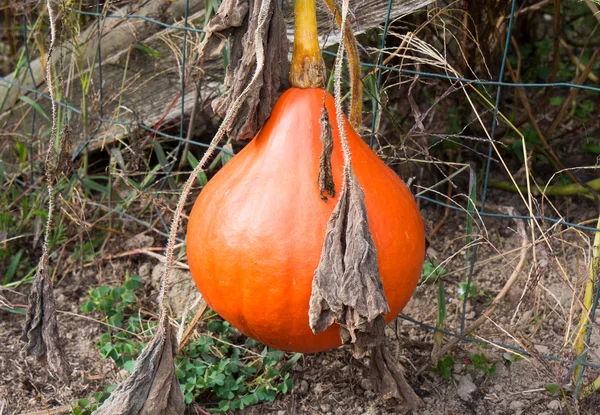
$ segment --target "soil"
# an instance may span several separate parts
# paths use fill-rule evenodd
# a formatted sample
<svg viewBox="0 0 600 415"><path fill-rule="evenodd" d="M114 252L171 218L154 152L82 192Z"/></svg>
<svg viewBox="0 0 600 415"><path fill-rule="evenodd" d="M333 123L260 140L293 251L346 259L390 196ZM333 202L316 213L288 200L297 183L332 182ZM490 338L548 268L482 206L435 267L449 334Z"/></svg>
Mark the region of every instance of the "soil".
<svg viewBox="0 0 600 415"><path fill-rule="evenodd" d="M533 355L522 360L510 362L506 359L508 350L496 345L461 342L450 352L455 362L450 379L446 380L432 369L430 358L434 342L433 332L401 316L387 327L388 345L394 357L407 369L407 379L425 403L425 408L412 413L425 415L490 414L561 414L576 406L570 398L550 396L545 386L569 379L570 343L571 330L565 335L566 328L575 326L579 315L570 289L561 270L540 242L535 268L530 256L519 280L488 322L476 331L474 339L525 347ZM127 372L117 370L111 361L101 358L94 344L101 332L101 326L79 312L83 297L91 285L121 283L127 269L144 275L146 291L141 304L149 304L157 293L150 272L159 262L141 254L105 261L100 265L65 275L56 283L56 298L66 355L73 368L70 385L64 386L34 361L21 355L22 344L19 339L24 317L0 310L0 414L67 413L69 402L88 397L108 384L122 380ZM308 414L312 415L357 414L371 415L399 414L398 401L381 399L372 389L367 360L354 360L349 349L340 348L329 352L303 356L292 369L294 384L293 391L272 403L253 406L241 412L248 415L269 414ZM480 245L473 280L478 292L467 304L466 324L476 319L499 292L518 261L520 242L514 221L484 218L486 242ZM452 259L443 265L447 273L443 276L448 316L446 330L459 333L462 304L458 297L459 283L466 277L465 222L463 213L451 212L445 224L431 239L427 254L432 262ZM589 247L586 235L573 231L559 233L562 228L554 228L548 235L556 256L565 266L565 273L579 296L585 281ZM426 284L418 288L402 315L431 326L436 325L438 284ZM572 212L566 219L577 222L594 217L594 209L579 200L557 200L559 212ZM7 303L26 304L27 287L0 292ZM423 203L422 212L425 219L435 225L443 215L443 208ZM491 198L497 205L522 206L522 202L512 195L492 191ZM472 365L471 356L483 354L495 369L495 374L487 374ZM579 402L580 413L598 414L598 397ZM520 301L528 276L539 276L539 283ZM110 247L113 253L138 248L129 241L127 246L116 243ZM600 374L598 369L587 369L584 378L586 384ZM140 244L163 245L159 239L140 238ZM591 345L600 345L599 331L596 324ZM543 360L537 354L558 356L559 360ZM599 353L592 353L589 359L600 365ZM45 412L62 407L64 412ZM543 223L547 231L553 224Z"/></svg>

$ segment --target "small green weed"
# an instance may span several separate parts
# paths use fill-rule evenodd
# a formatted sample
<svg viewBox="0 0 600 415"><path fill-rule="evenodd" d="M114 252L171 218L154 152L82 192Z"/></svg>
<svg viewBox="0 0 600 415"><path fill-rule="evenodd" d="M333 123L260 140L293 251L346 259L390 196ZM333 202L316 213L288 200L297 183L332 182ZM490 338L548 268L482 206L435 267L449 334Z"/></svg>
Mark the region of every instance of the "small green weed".
<svg viewBox="0 0 600 415"><path fill-rule="evenodd" d="M489 363L487 357L483 354L473 354L470 358L470 362L474 368L481 370L485 374L489 376L495 376L497 372L495 363Z"/></svg>
<svg viewBox="0 0 600 415"><path fill-rule="evenodd" d="M505 352L503 355L503 357L507 363L514 363L524 359L521 355L515 353L511 353Z"/></svg>
<svg viewBox="0 0 600 415"><path fill-rule="evenodd" d="M447 273L446 269L440 266L440 264L436 262L432 262L429 258L426 258L422 269L421 279L420 284L427 284L432 283Z"/></svg>
<svg viewBox="0 0 600 415"><path fill-rule="evenodd" d="M468 285L467 281L463 281L459 283L458 290L458 295L460 300L464 300L465 296L467 292L467 285ZM471 298L477 295L478 291L474 283L472 281L468 288L468 291L467 298Z"/></svg>
<svg viewBox="0 0 600 415"><path fill-rule="evenodd" d="M449 380L452 376L452 372L455 362L451 355L448 355L442 359L439 359L436 366L434 370L445 380Z"/></svg>
<svg viewBox="0 0 600 415"><path fill-rule="evenodd" d="M286 361L283 352L268 348L253 340L247 338L243 345L237 344L239 335L229 323L218 318L212 311L205 319L205 333L187 344L176 358L176 372L187 404L197 400L202 402L210 412L225 412L243 409L248 406L265 401L272 402L279 393L288 393L292 387L292 380L287 370L302 356L297 353ZM154 329L155 323L143 319L141 315L133 314L133 305L138 301L134 292L142 287L141 276L127 276L123 286L103 286L91 289L82 307L85 313L100 312L108 325L108 329L96 344L102 357L112 359L118 367L132 372L136 358L142 350ZM84 415L91 413L93 407L102 400L94 398L93 404L91 400L81 400L76 406L80 412L73 413Z"/></svg>
<svg viewBox="0 0 600 415"><path fill-rule="evenodd" d="M71 415L90 415L109 397L112 392L116 387L116 385L108 385L103 392L99 392L92 394L92 398L86 398L77 400L74 404L71 405Z"/></svg>

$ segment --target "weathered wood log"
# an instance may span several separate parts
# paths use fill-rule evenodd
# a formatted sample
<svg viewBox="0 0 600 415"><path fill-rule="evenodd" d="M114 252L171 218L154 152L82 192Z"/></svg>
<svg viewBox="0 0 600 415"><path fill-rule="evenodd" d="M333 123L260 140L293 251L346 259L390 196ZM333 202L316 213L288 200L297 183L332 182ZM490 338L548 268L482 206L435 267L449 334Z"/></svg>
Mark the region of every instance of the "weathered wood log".
<svg viewBox="0 0 600 415"><path fill-rule="evenodd" d="M191 74L195 73L196 51L202 36L200 28L205 24L204 0L189 0L188 25L199 29L186 34L186 84L183 90L184 102L181 104L181 84L183 31L180 29L185 12L185 1L148 0L135 9L130 6L112 12L112 16L101 19L100 55L98 51L98 27L94 23L78 37L78 49L67 43L63 45L63 67L68 86L69 102L76 109L86 108L84 117L83 111L75 111L71 121L74 141L69 148L73 154L85 147L92 152L135 132L141 126L154 128L180 119L182 112L188 116L193 104L196 87ZM41 109L49 115L51 110L48 97L31 91L47 92L41 59L31 61L31 68L24 67L0 81L0 104L4 102L0 125L4 133L30 135L34 108L19 98L24 95L37 101ZM358 33L381 24L387 15L387 0L351 0L351 16L354 29ZM206 74L199 89L201 102L208 103L219 91L224 72L223 58L218 56L208 60L203 68ZM328 12L322 6L318 16L320 31L327 46L336 43L339 38L337 29L331 30L334 24ZM394 0L391 13L392 18L428 5L433 0ZM284 7L289 38L293 39L293 25L292 0L285 0ZM49 128L48 121L37 115L33 133L38 135ZM164 24L158 24L134 17L118 17L132 14L149 17ZM82 93L82 76L91 78L86 94ZM0 158L11 159L1 152L12 146L0 146ZM209 105L202 105L201 111L209 111ZM54 55L55 62L61 54L57 51Z"/></svg>

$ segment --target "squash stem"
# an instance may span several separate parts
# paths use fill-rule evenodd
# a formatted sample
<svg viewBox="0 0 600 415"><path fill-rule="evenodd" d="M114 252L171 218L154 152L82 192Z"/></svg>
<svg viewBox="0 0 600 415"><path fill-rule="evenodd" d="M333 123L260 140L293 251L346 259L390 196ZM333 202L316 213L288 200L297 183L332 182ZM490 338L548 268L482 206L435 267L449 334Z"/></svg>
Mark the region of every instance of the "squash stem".
<svg viewBox="0 0 600 415"><path fill-rule="evenodd" d="M316 12L316 0L294 0L295 20L295 30L292 61L290 72L290 81L293 87L304 88L322 88L324 85L324 64L321 55L318 39Z"/></svg>
<svg viewBox="0 0 600 415"><path fill-rule="evenodd" d="M350 114L349 119L352 126L359 132L362 124L362 93L361 70L359 55L358 44L351 25L348 23L345 27L344 40L348 57L348 62L351 81L351 95ZM334 0L323 0L335 17L337 25L341 30L341 11Z"/></svg>

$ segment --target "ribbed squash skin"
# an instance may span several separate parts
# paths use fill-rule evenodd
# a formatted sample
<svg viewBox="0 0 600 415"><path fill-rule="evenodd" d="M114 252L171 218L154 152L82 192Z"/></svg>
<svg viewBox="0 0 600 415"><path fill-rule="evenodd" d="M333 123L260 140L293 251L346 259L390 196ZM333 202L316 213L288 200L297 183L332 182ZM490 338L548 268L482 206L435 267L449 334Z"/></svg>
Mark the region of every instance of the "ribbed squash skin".
<svg viewBox="0 0 600 415"><path fill-rule="evenodd" d="M328 94L326 104L332 125L334 144L332 159L333 176L336 186L336 198L324 202L319 195L318 178L321 147L319 120L323 101L323 90L290 88L280 97L264 127L251 142L213 177L201 192L190 214L187 231L187 255L192 275L199 290L211 308L246 335L276 349L308 353L327 350L340 346L339 329L336 325L318 335L313 335L308 322L309 301L314 271L319 262L328 220L334 208L341 189L343 158L332 96ZM391 311L386 317L388 322L396 316L408 302L417 284L424 260L425 242L423 223L414 199L397 175L372 152L349 124L345 122L355 175L364 190L370 228L377 248L379 265L385 292Z"/></svg>

